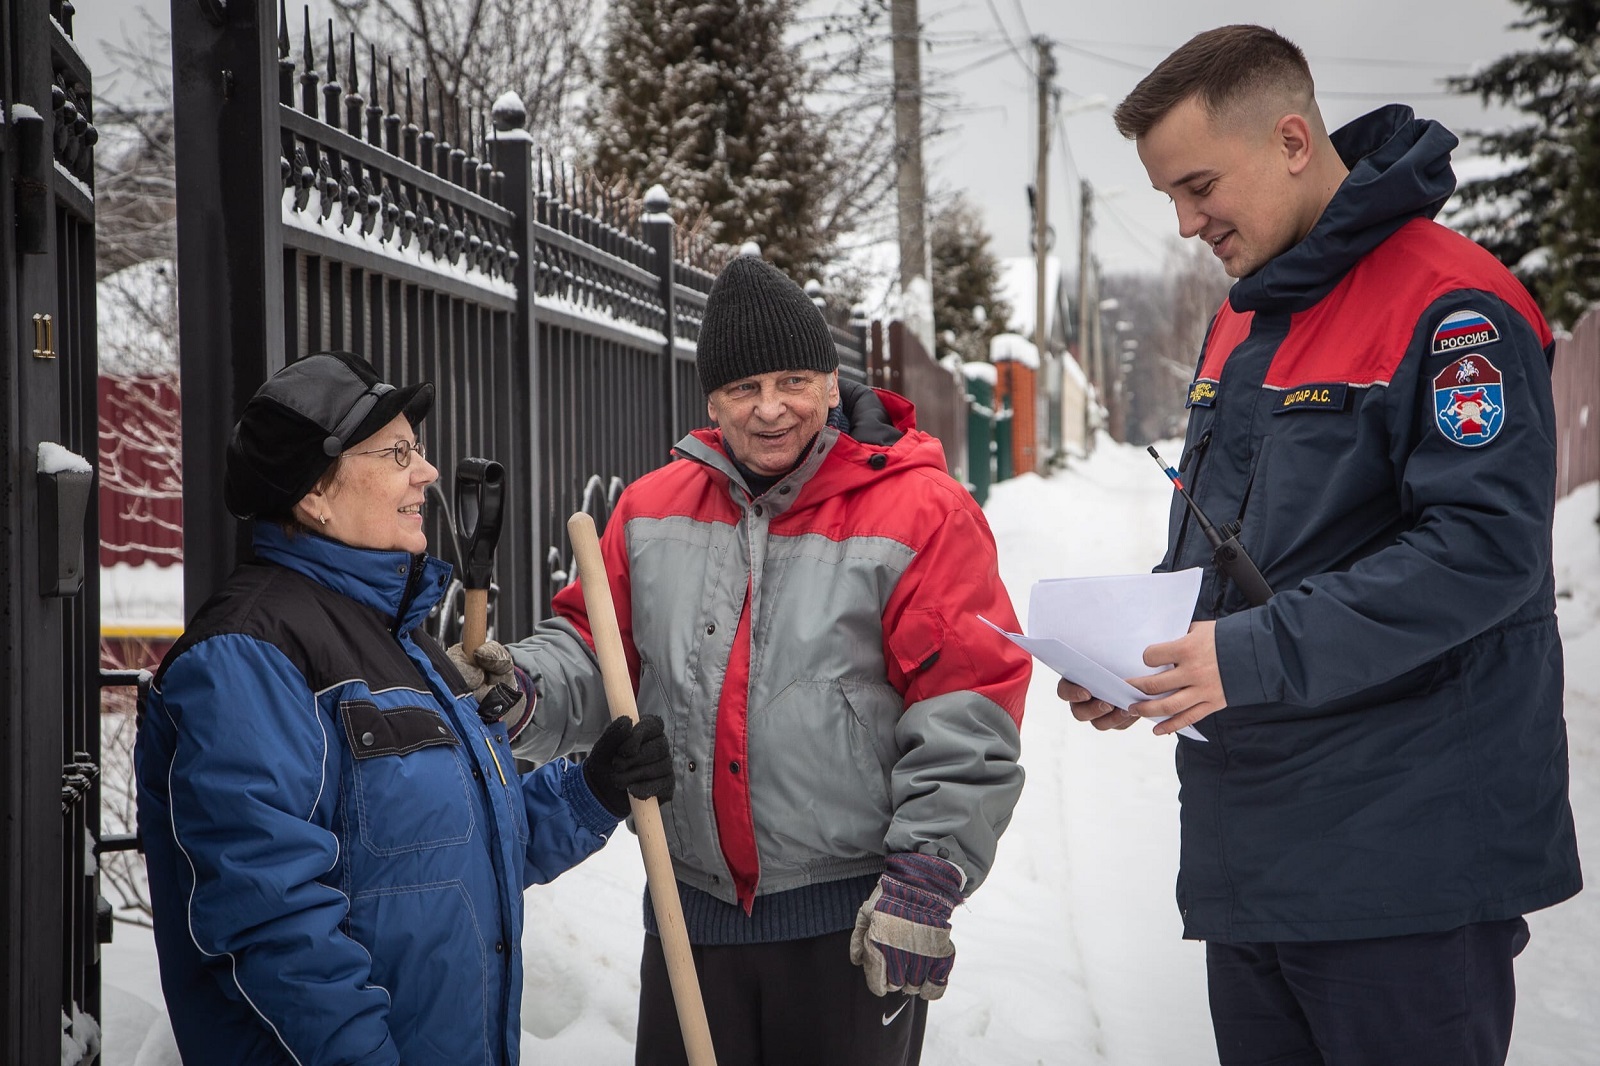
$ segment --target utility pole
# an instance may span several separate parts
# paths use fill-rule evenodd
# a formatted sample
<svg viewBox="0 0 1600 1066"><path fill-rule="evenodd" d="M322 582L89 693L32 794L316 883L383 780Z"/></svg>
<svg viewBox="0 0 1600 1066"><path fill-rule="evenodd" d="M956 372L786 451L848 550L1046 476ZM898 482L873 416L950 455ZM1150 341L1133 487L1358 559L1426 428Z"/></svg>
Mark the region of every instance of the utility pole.
<svg viewBox="0 0 1600 1066"><path fill-rule="evenodd" d="M1091 183L1086 179L1081 181L1080 226L1078 249L1078 356L1080 367L1091 386L1090 393L1085 400L1085 451L1093 451L1094 408L1100 384L1095 373L1095 362L1090 337L1098 318L1098 295L1092 293L1090 242L1092 226L1093 193Z"/></svg>
<svg viewBox="0 0 1600 1066"><path fill-rule="evenodd" d="M1079 297L1078 354L1084 375L1098 389L1099 383L1095 376L1094 363L1088 343L1091 327L1091 245L1093 198L1092 184L1084 178L1080 184L1080 220L1078 246L1078 293Z"/></svg>
<svg viewBox="0 0 1600 1066"><path fill-rule="evenodd" d="M919 53L920 33L916 0L891 0L892 63L897 159L897 194L900 265L899 276L902 292L916 276L931 280L926 229L926 202L922 158L920 57Z"/></svg>
<svg viewBox="0 0 1600 1066"><path fill-rule="evenodd" d="M1055 393L1045 398L1051 409L1045 424L1054 427L1060 426L1060 367L1054 366L1047 345L1046 311L1047 307L1048 207L1047 184L1049 149L1049 124L1052 83L1056 70L1049 40L1042 35L1035 37L1037 80L1037 149L1034 206L1034 246L1036 287L1035 344L1038 356ZM1049 441L1052 448L1060 447L1059 438Z"/></svg>

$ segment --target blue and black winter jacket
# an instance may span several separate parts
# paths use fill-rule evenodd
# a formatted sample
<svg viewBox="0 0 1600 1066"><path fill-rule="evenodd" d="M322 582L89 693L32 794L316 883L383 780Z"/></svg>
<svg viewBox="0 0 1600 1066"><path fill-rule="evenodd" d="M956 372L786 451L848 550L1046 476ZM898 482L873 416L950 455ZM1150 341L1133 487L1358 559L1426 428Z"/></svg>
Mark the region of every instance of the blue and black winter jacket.
<svg viewBox="0 0 1600 1066"><path fill-rule="evenodd" d="M1255 609L1211 563L1212 548L1176 498L1164 569L1207 568L1196 618L1214 618L1220 672L1229 707L1199 724L1210 743L1179 741L1183 841L1178 893L1187 937L1223 941L1352 939L1434 931L1522 914L1572 896L1581 885L1571 812L1551 552L1556 445L1550 374L1552 335L1528 293L1484 249L1430 221L1453 190L1450 132L1391 105L1333 135L1351 172L1308 237L1235 285L1212 325L1189 397L1190 417L1182 464L1185 483L1212 523L1242 522L1242 541L1276 595Z"/></svg>
<svg viewBox="0 0 1600 1066"><path fill-rule="evenodd" d="M519 1060L523 887L548 881L601 847L618 822L594 799L578 766L559 760L519 778L503 725L484 725L459 675L420 625L447 585L449 566L425 556L354 549L310 533L292 538L265 522L255 528L256 561L242 565L196 616L157 674L140 727L136 756L140 827L145 844L163 989L185 1062L309 1066L443 1063L506 1066Z"/></svg>

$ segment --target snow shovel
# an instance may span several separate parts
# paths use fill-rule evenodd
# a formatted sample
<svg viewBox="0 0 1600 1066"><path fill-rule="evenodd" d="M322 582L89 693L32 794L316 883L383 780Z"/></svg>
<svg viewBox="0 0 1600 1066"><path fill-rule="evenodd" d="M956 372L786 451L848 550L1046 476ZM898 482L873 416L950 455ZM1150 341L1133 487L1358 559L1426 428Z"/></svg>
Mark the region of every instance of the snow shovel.
<svg viewBox="0 0 1600 1066"><path fill-rule="evenodd" d="M715 1066L715 1056L665 837L658 799L640 799L630 795L629 799L646 870L648 886L661 935L670 984L690 1066ZM587 612L612 718L625 716L637 722L638 714L607 574L592 517L580 511L570 517L567 526L582 585Z"/></svg>
<svg viewBox="0 0 1600 1066"><path fill-rule="evenodd" d="M462 546L462 580L465 594L462 645L467 658L487 639L488 599L495 551L502 524L504 477L503 467L498 462L478 457L465 457L457 464L455 482L456 525Z"/></svg>

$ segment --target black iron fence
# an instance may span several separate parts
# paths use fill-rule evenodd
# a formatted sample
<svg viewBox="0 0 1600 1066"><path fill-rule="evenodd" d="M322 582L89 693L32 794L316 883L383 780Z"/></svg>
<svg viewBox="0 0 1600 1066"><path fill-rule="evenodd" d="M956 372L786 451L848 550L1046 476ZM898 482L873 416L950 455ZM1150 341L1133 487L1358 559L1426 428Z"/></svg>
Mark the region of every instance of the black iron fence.
<svg viewBox="0 0 1600 1066"><path fill-rule="evenodd" d="M97 139L91 73L73 41L73 9L61 0L12 0L0 38L0 105L6 128L0 143L0 236L0 300L10 324L0 338L0 449L8 467L0 492L0 584L4 585L5 638L0 657L0 788L6 798L0 833L5 870L0 886L0 1062L67 1062L68 1040L84 1037L100 1011L98 967L103 934L95 851L99 828L98 554L86 536L96 521L92 463L97 447L93 155Z"/></svg>
<svg viewBox="0 0 1600 1066"><path fill-rule="evenodd" d="M638 205L543 157L522 130L521 103L502 97L489 120L468 118L422 83L301 16L292 28L284 5L258 0L249 5L178 5L173 28L178 140L180 325L185 429L185 603L191 613L226 576L239 556L241 532L221 508L222 457L228 431L253 388L285 363L316 350L343 347L367 357L392 381L434 380L440 396L425 432L443 479L436 502L448 503L456 461L468 455L490 456L506 466L508 520L497 558L493 627L512 634L530 629L570 570L564 520L581 508L603 521L621 486L665 462L677 437L706 420L692 359L705 299L724 256L676 231L667 190L655 189ZM860 336L837 331L846 372L865 377ZM453 553L445 506L435 506L429 540L447 558ZM447 636L455 623L449 610L439 622Z"/></svg>

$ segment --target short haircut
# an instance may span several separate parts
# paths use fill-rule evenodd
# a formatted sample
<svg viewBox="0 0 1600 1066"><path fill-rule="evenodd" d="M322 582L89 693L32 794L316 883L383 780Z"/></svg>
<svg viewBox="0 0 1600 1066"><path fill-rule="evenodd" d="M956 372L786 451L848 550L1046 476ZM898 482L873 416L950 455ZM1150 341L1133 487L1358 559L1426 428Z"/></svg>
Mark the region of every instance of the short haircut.
<svg viewBox="0 0 1600 1066"><path fill-rule="evenodd" d="M1136 139L1146 134L1180 104L1194 96L1213 119L1247 99L1271 93L1302 100L1314 110L1314 84L1306 58L1299 47L1269 28L1244 24L1221 27L1200 33L1167 57L1120 103L1113 116L1117 129L1125 138Z"/></svg>

